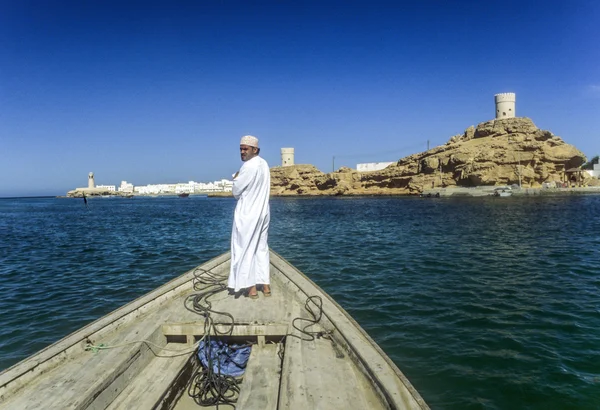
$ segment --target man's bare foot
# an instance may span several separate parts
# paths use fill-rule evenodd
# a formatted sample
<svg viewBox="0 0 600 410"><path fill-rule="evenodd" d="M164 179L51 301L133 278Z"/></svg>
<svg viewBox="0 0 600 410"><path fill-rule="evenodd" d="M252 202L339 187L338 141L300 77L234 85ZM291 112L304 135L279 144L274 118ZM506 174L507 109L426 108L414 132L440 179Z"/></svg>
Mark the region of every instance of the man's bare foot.
<svg viewBox="0 0 600 410"><path fill-rule="evenodd" d="M264 296L271 296L271 290L270 285L266 284L264 284L262 289L263 291Z"/></svg>
<svg viewBox="0 0 600 410"><path fill-rule="evenodd" d="M256 287L257 286L253 286L248 289L248 295L251 299L255 299L258 298L258 293Z"/></svg>

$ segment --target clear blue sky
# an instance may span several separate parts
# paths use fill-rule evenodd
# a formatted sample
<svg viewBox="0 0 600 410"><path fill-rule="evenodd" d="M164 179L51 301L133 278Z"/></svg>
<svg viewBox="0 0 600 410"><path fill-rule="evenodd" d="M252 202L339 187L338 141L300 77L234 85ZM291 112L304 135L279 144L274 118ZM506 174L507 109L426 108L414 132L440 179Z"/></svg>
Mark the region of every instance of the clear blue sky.
<svg viewBox="0 0 600 410"><path fill-rule="evenodd" d="M552 131L590 157L600 153L600 2L594 0L556 1L429 1L395 2L363 1L218 1L57 1L0 0L0 196L60 194L87 183L87 172L94 171L97 183L118 185L122 179L137 184L228 179L239 167L239 138L246 133L259 137L263 156L272 166L280 164L280 147L295 147L296 163L310 163L329 173L333 155L337 167L361 162L391 161L426 149L427 140L438 146L467 127L494 118L494 93L513 92L517 93L516 115L531 117L538 127Z"/></svg>

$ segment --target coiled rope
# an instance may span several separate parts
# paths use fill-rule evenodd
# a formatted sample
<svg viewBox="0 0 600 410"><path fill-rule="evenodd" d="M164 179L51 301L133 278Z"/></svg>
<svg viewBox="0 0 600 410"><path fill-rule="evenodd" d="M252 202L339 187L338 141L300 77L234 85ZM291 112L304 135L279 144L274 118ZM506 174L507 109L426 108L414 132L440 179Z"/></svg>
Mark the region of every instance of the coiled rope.
<svg viewBox="0 0 600 410"><path fill-rule="evenodd" d="M307 330L312 326L316 325L321 321L323 313L323 306L322 297L315 295L308 297L305 303L305 308L312 318L313 319L309 319L298 317L292 321L292 327L308 337L305 337L292 334L288 334L285 336L295 337L304 341L313 341L317 338L322 338L330 340L331 343L337 358L344 358L344 354L335 341L333 337L333 331L311 331ZM303 327L301 328L295 323L299 321L309 322ZM317 310L314 310L311 304L315 306Z"/></svg>
<svg viewBox="0 0 600 410"><path fill-rule="evenodd" d="M200 365L198 370L194 374L188 388L188 394L199 406L214 406L218 409L220 405L228 405L235 409L235 405L240 390L239 385L239 380L233 377L221 374L220 364L217 360L217 371L214 370L211 340L211 335L232 335L235 319L231 313L213 310L209 298L228 289L225 284L226 277L197 267L194 271L193 288L199 292L188 296L183 303L187 309L204 317L204 329L205 353L208 364L206 367ZM220 331L215 325L214 318L215 314L229 319L226 330Z"/></svg>

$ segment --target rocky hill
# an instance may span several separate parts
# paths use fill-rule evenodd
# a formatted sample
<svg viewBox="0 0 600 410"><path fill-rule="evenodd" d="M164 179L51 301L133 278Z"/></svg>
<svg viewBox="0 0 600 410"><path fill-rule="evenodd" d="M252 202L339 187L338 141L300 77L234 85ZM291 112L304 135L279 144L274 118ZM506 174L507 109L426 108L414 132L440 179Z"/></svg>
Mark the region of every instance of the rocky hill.
<svg viewBox="0 0 600 410"><path fill-rule="evenodd" d="M538 129L529 118L521 117L488 121L468 128L463 134L455 135L445 144L424 152L408 156L380 171L358 172L348 168L342 168L335 172L325 174L311 165L299 165L288 167L275 167L271 169L272 195L354 195L417 194L426 189L440 187L490 185L501 185L518 183L520 175L523 186L538 187L544 182L563 181L565 170L582 165L586 160L585 155L573 146L566 143L559 137L548 131Z"/></svg>

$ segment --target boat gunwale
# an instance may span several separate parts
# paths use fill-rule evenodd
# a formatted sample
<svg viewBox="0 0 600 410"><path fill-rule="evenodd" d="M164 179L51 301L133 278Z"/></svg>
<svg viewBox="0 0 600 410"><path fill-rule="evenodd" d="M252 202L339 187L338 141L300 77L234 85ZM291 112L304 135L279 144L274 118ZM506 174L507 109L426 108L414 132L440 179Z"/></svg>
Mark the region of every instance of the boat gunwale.
<svg viewBox="0 0 600 410"><path fill-rule="evenodd" d="M166 283L84 326L17 363L0 373L0 403L6 399L5 392L10 388L10 384L28 376L23 382L27 382L37 376L38 373L49 370L60 363L64 358L51 362L61 355L65 355L71 349L79 347L83 350L85 341L102 332L111 331L118 321L143 308L148 308L157 303L162 303L158 299L166 294L186 285L193 280L195 271L199 268L211 270L229 261L231 252L225 252L172 279ZM17 387L13 393L18 392L21 387Z"/></svg>
<svg viewBox="0 0 600 410"><path fill-rule="evenodd" d="M271 250L271 254L275 256L283 264L294 271L297 276L306 281L315 288L319 295L332 305L351 324L350 329L346 329L340 330L338 321L331 319L331 311L327 311L325 306L323 306L323 314L337 330L344 340L353 354L356 355L360 365L368 372L367 376L372 382L376 384L381 393L384 395L387 402L393 408L407 408L404 404L388 394L393 390L393 383L389 383L387 379L380 377L380 372L374 370L372 364L364 357L368 354L361 346L357 345L348 339L348 331L356 330L368 343L368 347L374 349L376 354L383 359L395 376L399 379L410 394L420 409L430 409L422 397L402 372L380 347L356 321L352 316L345 311L329 294L322 289L301 271L273 250ZM277 264L273 263L273 257L270 262L289 280L308 296L312 295L307 292L306 287L299 284L283 271Z"/></svg>

